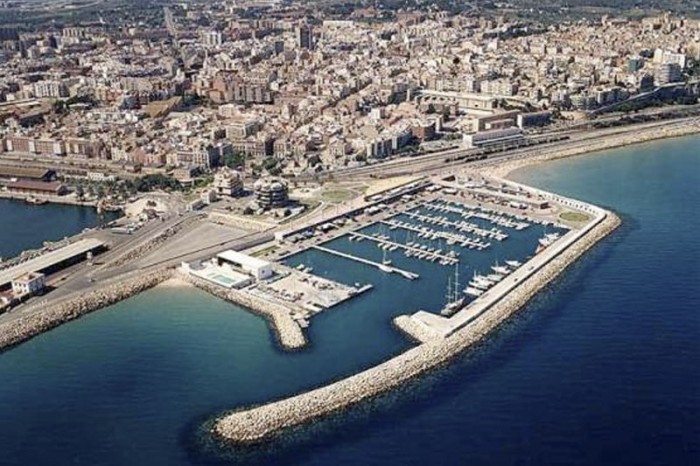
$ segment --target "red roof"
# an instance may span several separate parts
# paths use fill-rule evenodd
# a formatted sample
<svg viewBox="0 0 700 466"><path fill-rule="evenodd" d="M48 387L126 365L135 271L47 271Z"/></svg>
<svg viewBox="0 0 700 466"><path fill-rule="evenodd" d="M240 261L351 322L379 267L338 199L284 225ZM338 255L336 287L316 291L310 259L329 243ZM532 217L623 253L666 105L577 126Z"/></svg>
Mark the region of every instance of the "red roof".
<svg viewBox="0 0 700 466"><path fill-rule="evenodd" d="M18 180L16 181L10 181L4 183L7 188L12 189L28 190L56 193L63 188L62 183L58 182L47 182L27 180Z"/></svg>

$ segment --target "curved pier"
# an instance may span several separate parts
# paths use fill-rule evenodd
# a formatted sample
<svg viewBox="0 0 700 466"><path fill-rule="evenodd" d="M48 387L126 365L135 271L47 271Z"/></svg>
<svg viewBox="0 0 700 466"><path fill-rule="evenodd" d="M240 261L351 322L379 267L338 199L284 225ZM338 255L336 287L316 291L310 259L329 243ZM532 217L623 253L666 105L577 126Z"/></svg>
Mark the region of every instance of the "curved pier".
<svg viewBox="0 0 700 466"><path fill-rule="evenodd" d="M581 237L527 278L473 322L445 337L405 316L395 319L395 324L423 343L381 364L326 386L285 399L249 409L244 409L230 413L217 420L212 429L213 435L225 441L242 444L260 442L287 428L293 427L336 412L399 386L408 380L443 364L483 338L522 307L525 303L586 251L620 225L619 218L611 213L600 210L605 215Z"/></svg>

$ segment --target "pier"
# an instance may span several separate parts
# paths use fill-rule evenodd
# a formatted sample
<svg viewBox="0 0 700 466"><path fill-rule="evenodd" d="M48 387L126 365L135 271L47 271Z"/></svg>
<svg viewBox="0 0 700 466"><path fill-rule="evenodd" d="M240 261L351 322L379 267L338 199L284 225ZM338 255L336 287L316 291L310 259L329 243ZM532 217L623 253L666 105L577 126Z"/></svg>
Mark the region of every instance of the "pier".
<svg viewBox="0 0 700 466"><path fill-rule="evenodd" d="M449 212L459 214L465 219L474 218L479 218L490 222L497 225L518 230L524 229L530 226L530 223L523 221L517 221L505 216L487 213L490 211L479 208L464 205L467 208L454 207L451 202L428 202L421 205L430 210L444 212Z"/></svg>
<svg viewBox="0 0 700 466"><path fill-rule="evenodd" d="M432 230L426 227L421 227L394 220L385 220L380 222L390 227L390 229L400 228L409 231L417 233L419 235L425 235L430 236L431 239L444 239L449 245L459 243L460 245L481 250L488 248L491 243L486 243L461 235L442 231Z"/></svg>
<svg viewBox="0 0 700 466"><path fill-rule="evenodd" d="M375 237L357 232L350 232L349 234L353 237L357 237L377 242L379 244L384 244L397 247L411 252L415 255L422 254L428 259L432 258L439 259L446 264L455 265L453 264L459 262L459 259L455 256L444 255L435 251L424 250L418 247L414 247L406 245L389 240Z"/></svg>
<svg viewBox="0 0 700 466"><path fill-rule="evenodd" d="M317 245L311 246L314 249L358 262L375 267L384 272L391 273L398 273L409 280L413 280L419 278L419 274L401 269L397 267L386 265L338 251Z"/></svg>
<svg viewBox="0 0 700 466"><path fill-rule="evenodd" d="M404 214L412 218L428 224L437 224L441 226L447 226L452 227L460 231L472 233L479 236L491 238L500 241L507 239L508 235L499 230L495 231L481 228L477 225L466 222L455 222L439 217L433 217L412 212L407 211Z"/></svg>

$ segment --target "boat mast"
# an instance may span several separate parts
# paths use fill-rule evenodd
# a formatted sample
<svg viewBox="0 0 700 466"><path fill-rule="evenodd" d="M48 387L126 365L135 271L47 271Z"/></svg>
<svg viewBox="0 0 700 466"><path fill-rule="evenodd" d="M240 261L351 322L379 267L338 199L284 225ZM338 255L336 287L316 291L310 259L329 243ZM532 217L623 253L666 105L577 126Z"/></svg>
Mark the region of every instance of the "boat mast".
<svg viewBox="0 0 700 466"><path fill-rule="evenodd" d="M458 276L459 278L458 269L458 263L456 263L455 266L455 276L454 295L454 301L457 301L459 296L458 294L459 292L459 285Z"/></svg>

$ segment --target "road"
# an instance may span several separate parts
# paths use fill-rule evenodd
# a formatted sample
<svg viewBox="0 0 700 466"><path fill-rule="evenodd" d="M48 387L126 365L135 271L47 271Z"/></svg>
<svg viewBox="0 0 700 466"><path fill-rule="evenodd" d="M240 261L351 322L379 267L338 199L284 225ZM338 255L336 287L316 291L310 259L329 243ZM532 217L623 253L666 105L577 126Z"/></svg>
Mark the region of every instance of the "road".
<svg viewBox="0 0 700 466"><path fill-rule="evenodd" d="M509 160L541 155L543 151L552 151L562 149L571 149L585 147L597 140L602 140L609 137L627 135L663 127L671 129L678 126L700 123L700 117L695 116L672 120L668 120L637 124L589 131L573 130L557 133L569 139L496 153L488 155L489 164L498 163ZM445 161L449 159L477 154L479 150L469 149L454 149L410 158L401 158L366 166L330 171L327 176L342 180L356 179L379 178L392 176L430 174L437 170L441 170L468 163L463 160ZM484 162L480 162L472 165L483 166Z"/></svg>

